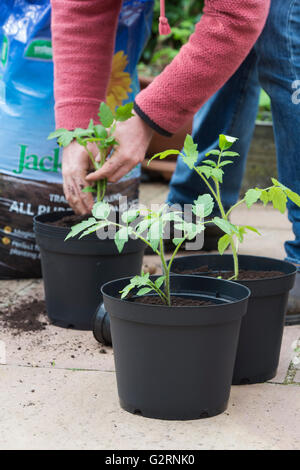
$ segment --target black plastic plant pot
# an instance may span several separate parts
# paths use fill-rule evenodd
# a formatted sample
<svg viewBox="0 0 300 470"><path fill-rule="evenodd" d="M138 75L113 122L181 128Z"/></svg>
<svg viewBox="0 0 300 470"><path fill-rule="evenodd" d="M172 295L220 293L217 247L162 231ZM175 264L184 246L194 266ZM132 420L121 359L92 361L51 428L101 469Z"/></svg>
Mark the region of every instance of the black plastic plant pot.
<svg viewBox="0 0 300 470"><path fill-rule="evenodd" d="M66 215L66 212L54 212L34 217L34 227L37 243L40 247L43 278L44 282L46 305L49 318L51 322L58 326L86 330L92 330L92 321L97 307L102 301L101 287L104 283L117 278L139 274L141 270L143 256L145 245L138 240L131 240L125 245L123 252L119 255L113 239L100 240L94 233L82 239L71 239L64 241L70 229L48 224Z"/></svg>
<svg viewBox="0 0 300 470"><path fill-rule="evenodd" d="M109 282L102 287L105 308L109 313L119 396L121 407L129 412L152 418L176 420L186 420L210 417L221 413L226 409L229 397L237 345L242 316L246 313L248 298L251 292L245 287L231 282L211 278L191 276L171 276L171 289L172 295L211 301L212 305L192 306L177 306L173 307L145 304L131 300L121 300L119 291L129 283L129 278Z"/></svg>
<svg viewBox="0 0 300 470"><path fill-rule="evenodd" d="M275 377L278 366L286 311L289 291L293 288L297 269L293 264L275 259L255 256L239 255L239 264L241 269L263 271L279 271L284 274L279 277L242 281L237 281L242 285L248 287L251 291L248 307L247 315L243 318L233 377L233 385L262 383ZM233 259L231 255L193 255L175 259L171 270L180 275L181 271L190 270L207 265L210 270L223 271L233 270ZM202 271L201 276L206 274Z"/></svg>

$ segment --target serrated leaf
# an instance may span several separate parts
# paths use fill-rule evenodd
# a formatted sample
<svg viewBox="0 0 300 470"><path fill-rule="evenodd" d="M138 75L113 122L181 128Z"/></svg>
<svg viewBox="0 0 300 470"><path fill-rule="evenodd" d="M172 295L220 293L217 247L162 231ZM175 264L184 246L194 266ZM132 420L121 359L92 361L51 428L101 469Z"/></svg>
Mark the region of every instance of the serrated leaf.
<svg viewBox="0 0 300 470"><path fill-rule="evenodd" d="M193 207L192 205L192 210L195 215L199 217L205 217L209 216L212 212L214 207L214 201L211 195L209 194L205 194L200 196L194 202Z"/></svg>
<svg viewBox="0 0 300 470"><path fill-rule="evenodd" d="M122 227L116 234L114 240L115 243L118 249L119 253L121 253L126 242L128 242L129 235L132 233L132 228L130 227Z"/></svg>
<svg viewBox="0 0 300 470"><path fill-rule="evenodd" d="M88 128L89 129L75 128L73 132L73 134L76 139L79 138L87 137L87 138L93 135L93 130Z"/></svg>
<svg viewBox="0 0 300 470"><path fill-rule="evenodd" d="M127 224L132 222L138 218L140 214L140 210L138 209L129 209L129 210L123 213L121 217L123 222Z"/></svg>
<svg viewBox="0 0 300 470"><path fill-rule="evenodd" d="M229 149L238 139L234 137L229 136L222 134L220 134L219 137L219 146L222 151Z"/></svg>
<svg viewBox="0 0 300 470"><path fill-rule="evenodd" d="M115 116L116 120L122 122L127 120L133 116L135 115L132 113L133 107L133 101L122 106L120 106L116 109Z"/></svg>
<svg viewBox="0 0 300 470"><path fill-rule="evenodd" d="M74 135L72 131L67 131L59 137L57 139L58 144L63 147L67 147L74 139Z"/></svg>
<svg viewBox="0 0 300 470"><path fill-rule="evenodd" d="M84 187L82 190L83 193L95 193L97 192L95 187L91 186L86 186L88 187Z"/></svg>
<svg viewBox="0 0 300 470"><path fill-rule="evenodd" d="M286 191L285 191L288 198L299 207L300 207L300 198L299 194L298 194L287 188Z"/></svg>
<svg viewBox="0 0 300 470"><path fill-rule="evenodd" d="M240 156L240 154L236 152L228 151L224 151L226 152L223 152L222 156L227 157L236 157Z"/></svg>
<svg viewBox="0 0 300 470"><path fill-rule="evenodd" d="M184 142L184 153L182 154L182 158L184 162L190 169L193 169L195 164L196 163L198 159L198 155L197 144L195 144L191 135L187 134L187 135Z"/></svg>
<svg viewBox="0 0 300 470"><path fill-rule="evenodd" d="M214 219L213 217L213 222L224 232L230 235L234 234L238 235L239 233L238 227L232 224L228 221L220 218L219 217L215 217Z"/></svg>
<svg viewBox="0 0 300 470"><path fill-rule="evenodd" d="M231 239L230 235L226 234L219 239L218 244L218 250L221 255L223 255L225 251L230 243Z"/></svg>
<svg viewBox="0 0 300 470"><path fill-rule="evenodd" d="M145 287L141 289L135 294L138 296L142 296L148 294L148 293L153 291L153 288Z"/></svg>
<svg viewBox="0 0 300 470"><path fill-rule="evenodd" d="M103 221L91 227L86 230L80 235L79 239L83 238L83 237L88 235L105 227L109 225L109 223L105 221Z"/></svg>
<svg viewBox="0 0 300 470"><path fill-rule="evenodd" d="M163 159L171 155L179 155L180 153L180 151L173 149L169 149L171 150L166 150L162 152L156 154L149 159L147 165L149 165L150 164L152 160L157 159L155 158Z"/></svg>
<svg viewBox="0 0 300 470"><path fill-rule="evenodd" d="M264 206L266 206L268 204L269 200L268 192L266 190L262 190L261 194L259 199L263 202Z"/></svg>
<svg viewBox="0 0 300 470"><path fill-rule="evenodd" d="M97 220L94 218L90 218L88 219L83 221L73 226L68 234L65 239L66 240L75 236L79 234L79 233L95 224L97 224Z"/></svg>
<svg viewBox="0 0 300 470"><path fill-rule="evenodd" d="M176 246L185 239L183 238L176 238L176 237L172 239L173 244Z"/></svg>
<svg viewBox="0 0 300 470"><path fill-rule="evenodd" d="M228 161L224 161L219 164L219 168L225 166L229 164L233 164L233 161L227 160Z"/></svg>
<svg viewBox="0 0 300 470"><path fill-rule="evenodd" d="M163 284L165 280L165 276L160 276L157 280L156 278L155 285L158 289L160 289L160 288Z"/></svg>
<svg viewBox="0 0 300 470"><path fill-rule="evenodd" d="M250 189L246 192L245 197L245 201L248 208L250 208L253 204L257 202L261 195L262 191L257 189Z"/></svg>
<svg viewBox="0 0 300 470"><path fill-rule="evenodd" d="M212 161L213 160L209 160L205 159L207 160L203 160L202 163L205 163L211 166L216 167L216 162Z"/></svg>
<svg viewBox="0 0 300 470"><path fill-rule="evenodd" d="M100 219L107 219L111 211L109 204L103 201L102 201L94 204L92 211L92 214L95 218Z"/></svg>
<svg viewBox="0 0 300 470"><path fill-rule="evenodd" d="M278 210L282 213L285 213L286 209L287 201L287 197L284 191L279 187L271 187L268 194L269 198L273 204L273 207Z"/></svg>
<svg viewBox="0 0 300 470"><path fill-rule="evenodd" d="M56 138L56 139L67 132L69 132L69 131L63 128L60 128L52 132L48 135L47 140L50 140Z"/></svg>
<svg viewBox="0 0 300 470"><path fill-rule="evenodd" d="M246 229L255 233L261 236L261 233L254 227L247 225L245 227Z"/></svg>
<svg viewBox="0 0 300 470"><path fill-rule="evenodd" d="M213 149L211 150L205 154L205 156L214 155L219 156L221 152L219 151L221 150Z"/></svg>
<svg viewBox="0 0 300 470"><path fill-rule="evenodd" d="M212 167L203 165L201 166L196 167L196 168L199 172L204 174L207 177L205 178L210 178L210 177L212 173Z"/></svg>
<svg viewBox="0 0 300 470"><path fill-rule="evenodd" d="M99 124L94 126L94 132L96 137L100 139L106 139L108 135L107 132L107 131L104 126Z"/></svg>
<svg viewBox="0 0 300 470"><path fill-rule="evenodd" d="M214 178L221 183L223 182L223 177L224 171L222 169L218 168L212 168L211 175Z"/></svg>
<svg viewBox="0 0 300 470"><path fill-rule="evenodd" d="M114 116L111 110L107 104L103 102L100 105L100 107L98 115L100 119L102 125L106 128L108 128L113 124L114 120Z"/></svg>

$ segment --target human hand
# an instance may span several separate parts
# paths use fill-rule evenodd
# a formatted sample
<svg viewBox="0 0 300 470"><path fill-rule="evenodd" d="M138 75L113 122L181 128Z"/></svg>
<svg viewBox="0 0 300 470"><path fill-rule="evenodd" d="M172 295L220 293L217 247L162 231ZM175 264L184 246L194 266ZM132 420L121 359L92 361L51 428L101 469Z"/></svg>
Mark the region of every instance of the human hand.
<svg viewBox="0 0 300 470"><path fill-rule="evenodd" d="M93 167L91 160L85 148L75 141L72 141L68 146L63 149L62 160L63 187L65 196L69 204L76 214L80 214L84 215L90 213L93 206L94 201L93 194L82 192L82 189L87 186L86 177L88 173ZM89 143L88 148L95 157L98 152L97 146Z"/></svg>
<svg viewBox="0 0 300 470"><path fill-rule="evenodd" d="M110 182L117 182L145 158L145 154L153 134L152 128L145 123L138 115L134 114L134 116L125 122L118 122L114 136L119 144L114 151L112 156L105 162L101 169L89 174L85 179L89 183L106 178Z"/></svg>

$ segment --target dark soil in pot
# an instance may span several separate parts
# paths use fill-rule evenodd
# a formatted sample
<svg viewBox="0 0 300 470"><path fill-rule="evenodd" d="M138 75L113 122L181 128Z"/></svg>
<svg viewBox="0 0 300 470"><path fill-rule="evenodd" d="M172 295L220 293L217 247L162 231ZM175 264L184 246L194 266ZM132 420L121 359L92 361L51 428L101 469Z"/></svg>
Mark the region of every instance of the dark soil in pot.
<svg viewBox="0 0 300 470"><path fill-rule="evenodd" d="M75 239L64 240L70 229L65 226L59 226L59 221L64 218L63 225L70 222L68 219L73 213L55 212L35 217L34 222L34 228L37 242L40 248L47 310L49 318L53 323L59 326L88 330L92 329L92 319L97 307L102 300L101 287L107 281L121 277L139 274L141 269L144 250L144 244L138 240L130 240L126 245L122 253L118 253L113 239L100 240L95 233L81 240Z"/></svg>
<svg viewBox="0 0 300 470"><path fill-rule="evenodd" d="M239 259L241 274L238 283L248 287L251 291L248 307L247 315L243 318L233 377L233 385L259 383L272 379L276 374L278 366L288 297L289 292L292 288L295 280L296 270L294 265L284 261L263 257L240 255ZM176 259L173 264L172 269L173 273L192 273L200 275L217 276L232 275L233 259L231 255L193 255Z"/></svg>
<svg viewBox="0 0 300 470"><path fill-rule="evenodd" d="M205 418L219 414L226 409L229 396L241 320L246 311L249 292L247 288L236 283L205 277L201 278L194 276L171 276L171 295L186 300L186 305L169 306L142 302L137 298L121 301L119 292L129 283L129 278L109 282L102 287L105 307L110 317L118 390L121 406L129 412L153 418L180 420ZM189 300L204 302L206 304L187 306Z"/></svg>

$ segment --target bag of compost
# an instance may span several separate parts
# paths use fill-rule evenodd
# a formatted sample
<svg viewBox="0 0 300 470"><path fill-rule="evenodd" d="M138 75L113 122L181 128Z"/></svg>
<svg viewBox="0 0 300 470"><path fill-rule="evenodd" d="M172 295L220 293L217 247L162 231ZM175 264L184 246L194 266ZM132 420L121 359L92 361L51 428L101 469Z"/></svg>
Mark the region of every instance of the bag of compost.
<svg viewBox="0 0 300 470"><path fill-rule="evenodd" d="M47 141L47 137L54 127L53 68L50 23L50 0L2 0L0 11L0 279L7 279L27 277L41 277L39 254L32 228L33 215L54 210L64 210L69 207L62 192L61 159L61 151L54 141ZM139 88L136 66L151 29L153 0L124 0L119 19L111 78L108 89L107 102L117 106L133 100ZM127 196L130 203L137 199L140 173L140 168L136 168L118 183L109 185L107 199L111 202L117 202L120 196ZM121 85L127 98L120 103L115 88L114 74L119 74L124 71Z"/></svg>

